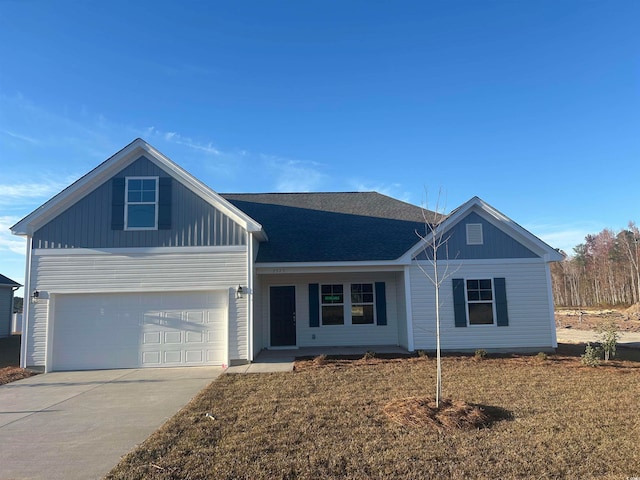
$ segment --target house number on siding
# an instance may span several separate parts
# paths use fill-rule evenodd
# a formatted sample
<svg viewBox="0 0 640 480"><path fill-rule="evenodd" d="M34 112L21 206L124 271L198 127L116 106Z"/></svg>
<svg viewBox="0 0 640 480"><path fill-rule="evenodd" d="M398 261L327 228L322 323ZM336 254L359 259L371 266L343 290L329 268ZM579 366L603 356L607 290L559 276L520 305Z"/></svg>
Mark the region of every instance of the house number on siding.
<svg viewBox="0 0 640 480"><path fill-rule="evenodd" d="M285 273L285 268L274 268L272 271L272 273Z"/></svg>

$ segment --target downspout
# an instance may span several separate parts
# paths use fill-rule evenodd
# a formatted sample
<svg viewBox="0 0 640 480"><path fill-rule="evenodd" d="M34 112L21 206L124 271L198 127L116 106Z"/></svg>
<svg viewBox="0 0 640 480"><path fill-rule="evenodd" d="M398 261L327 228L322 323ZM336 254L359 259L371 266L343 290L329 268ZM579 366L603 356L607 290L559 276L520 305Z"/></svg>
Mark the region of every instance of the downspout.
<svg viewBox="0 0 640 480"><path fill-rule="evenodd" d="M558 346L557 341L554 305L552 285L552 278L550 270L550 262L546 260L545 265L547 284L547 292L549 304L549 309L552 345L555 350Z"/></svg>
<svg viewBox="0 0 640 480"><path fill-rule="evenodd" d="M248 281L248 293L247 297L248 307L248 337L247 341L248 349L248 358L249 362L253 362L254 348L253 350L254 336L253 326L254 322L254 281L253 236L250 232L247 232L247 239L248 273L247 277Z"/></svg>
<svg viewBox="0 0 640 480"><path fill-rule="evenodd" d="M413 320L411 293L410 265L405 265L404 268L405 299L406 308L407 338L407 348L410 352L414 351L414 343Z"/></svg>
<svg viewBox="0 0 640 480"><path fill-rule="evenodd" d="M27 345L29 341L29 319L31 312L31 278L32 240L32 236L27 236L26 249L26 265L23 307L23 313L21 329L21 337L20 364L21 368L26 368Z"/></svg>

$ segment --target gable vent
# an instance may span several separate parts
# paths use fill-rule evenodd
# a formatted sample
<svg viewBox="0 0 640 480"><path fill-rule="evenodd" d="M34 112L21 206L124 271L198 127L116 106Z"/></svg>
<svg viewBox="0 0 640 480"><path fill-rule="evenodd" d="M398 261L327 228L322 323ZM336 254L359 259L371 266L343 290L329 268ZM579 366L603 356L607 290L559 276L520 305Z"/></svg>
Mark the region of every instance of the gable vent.
<svg viewBox="0 0 640 480"><path fill-rule="evenodd" d="M483 233L482 224L477 223L471 224L466 224L466 239L468 245L483 245Z"/></svg>

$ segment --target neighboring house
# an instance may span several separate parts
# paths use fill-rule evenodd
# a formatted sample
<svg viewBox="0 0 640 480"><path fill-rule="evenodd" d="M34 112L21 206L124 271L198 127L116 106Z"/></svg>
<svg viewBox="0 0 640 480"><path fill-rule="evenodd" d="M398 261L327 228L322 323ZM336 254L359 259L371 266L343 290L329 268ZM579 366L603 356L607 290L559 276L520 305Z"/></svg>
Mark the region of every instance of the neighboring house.
<svg viewBox="0 0 640 480"><path fill-rule="evenodd" d="M425 231L423 209L377 193L217 194L141 139L137 139L12 227L12 233L27 237L29 242L22 358L22 366L40 366L52 370L227 364L252 361L261 349L319 346L398 345L410 350L435 348L435 318L434 289L418 267L428 261L416 231ZM441 288L442 347L449 350L497 349L540 351L556 347L549 263L563 258L558 252L475 196L444 219L450 262L456 273Z"/></svg>
<svg viewBox="0 0 640 480"><path fill-rule="evenodd" d="M14 292L22 285L0 274L0 338L9 337L12 333L13 307Z"/></svg>

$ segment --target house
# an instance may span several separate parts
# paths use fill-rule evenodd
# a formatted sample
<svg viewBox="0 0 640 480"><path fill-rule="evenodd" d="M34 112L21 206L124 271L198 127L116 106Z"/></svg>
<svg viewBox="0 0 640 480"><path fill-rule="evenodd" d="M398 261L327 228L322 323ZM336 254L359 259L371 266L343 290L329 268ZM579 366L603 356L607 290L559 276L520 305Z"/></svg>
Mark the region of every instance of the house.
<svg viewBox="0 0 640 480"><path fill-rule="evenodd" d="M410 350L435 348L435 290L419 268L430 259L415 231L426 232L423 209L374 192L352 193L218 194L141 139L137 139L13 226L11 232L28 238L25 314L21 364L54 370L232 364L252 361L260 350L314 346L398 345ZM442 347L449 350L549 350L556 347L549 263L562 259L559 253L476 196L446 216L439 225L448 241L449 258L441 259L456 273L440 288Z"/></svg>
<svg viewBox="0 0 640 480"><path fill-rule="evenodd" d="M0 274L0 338L9 337L12 333L13 305L14 291L23 286L5 276Z"/></svg>

